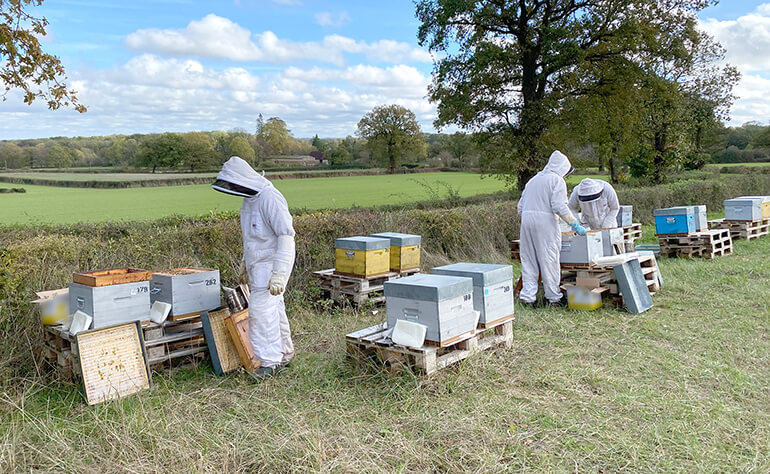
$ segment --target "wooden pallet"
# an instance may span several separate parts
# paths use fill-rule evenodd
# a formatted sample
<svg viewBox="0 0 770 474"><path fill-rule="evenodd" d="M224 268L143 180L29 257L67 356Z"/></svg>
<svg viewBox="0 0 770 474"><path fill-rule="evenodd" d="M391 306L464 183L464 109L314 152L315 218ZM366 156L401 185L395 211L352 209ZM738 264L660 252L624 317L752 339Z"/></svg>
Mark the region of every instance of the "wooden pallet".
<svg viewBox="0 0 770 474"><path fill-rule="evenodd" d="M367 278L363 278L335 273L335 269L330 269L313 272L314 277L320 280L320 285L321 289L328 293L331 299L340 304L348 302L352 303L356 305L360 305L368 301L375 303L380 303L384 302L384 283L390 280L419 273L419 268L400 272L390 272L384 275Z"/></svg>
<svg viewBox="0 0 770 474"><path fill-rule="evenodd" d="M192 356L204 356L207 350L200 316L196 319L189 319L182 322L172 322L168 321L161 325L154 323L142 326L144 343L149 365L155 368L159 368L165 363ZM60 325L55 326L44 326L44 335L45 341L44 356L60 373L65 378L80 377L77 346L74 336L67 331Z"/></svg>
<svg viewBox="0 0 770 474"><path fill-rule="evenodd" d="M477 331L472 335L447 347L424 346L416 349L394 344L387 335L387 322L346 335L347 352L350 357L364 363L373 363L384 366L391 370L403 367L408 367L426 375L431 375L439 370L462 360L477 352L497 347L511 348L513 341L513 320L508 320L486 331Z"/></svg>
<svg viewBox="0 0 770 474"><path fill-rule="evenodd" d="M709 221L709 229L725 229L729 230L733 240L738 239L744 239L749 240L761 237L770 234L770 218L753 221L740 221L720 219Z"/></svg>
<svg viewBox="0 0 770 474"><path fill-rule="evenodd" d="M635 241L642 237L642 223L634 223L630 225L622 227L623 231L625 250L627 252L633 252L635 249Z"/></svg>
<svg viewBox="0 0 770 474"><path fill-rule="evenodd" d="M731 232L727 229L711 229L711 230L696 232L688 234L659 234L660 255L664 257L699 257L708 259L712 259L716 256L722 256L731 254L733 250Z"/></svg>
<svg viewBox="0 0 770 474"><path fill-rule="evenodd" d="M612 265L601 266L593 264L581 267L579 266L562 266L562 284L575 284L582 286L600 288L607 288L610 296L619 296L620 292ZM655 257L651 255L638 257L650 294L654 295L660 288L657 263Z"/></svg>

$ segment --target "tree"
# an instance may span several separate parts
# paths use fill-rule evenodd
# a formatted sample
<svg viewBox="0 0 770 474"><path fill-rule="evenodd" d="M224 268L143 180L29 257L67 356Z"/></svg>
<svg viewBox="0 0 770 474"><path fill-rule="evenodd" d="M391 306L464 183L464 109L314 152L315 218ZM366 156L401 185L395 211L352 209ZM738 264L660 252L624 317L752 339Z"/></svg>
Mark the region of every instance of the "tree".
<svg viewBox="0 0 770 474"><path fill-rule="evenodd" d="M229 146L230 154L234 156L238 156L250 163L254 164L254 162L256 155L254 150L248 142L248 140L243 136L238 135L233 138Z"/></svg>
<svg viewBox="0 0 770 474"><path fill-rule="evenodd" d="M461 132L455 132L447 139L447 147L453 158L459 161L459 168L466 168L469 159L476 151L472 136Z"/></svg>
<svg viewBox="0 0 770 474"><path fill-rule="evenodd" d="M394 173L397 165L404 155L411 153L418 154L425 154L425 144L421 130L414 113L405 107L393 104L376 107L359 121L356 132L358 136L367 140L367 147L375 154L382 156L386 159L390 173Z"/></svg>
<svg viewBox="0 0 770 474"><path fill-rule="evenodd" d="M184 144L181 135L176 133L164 133L159 135L151 135L146 137L140 144L137 150L137 161L140 166L145 166L152 167L153 174L158 167L173 167L178 165L182 160L183 156Z"/></svg>
<svg viewBox="0 0 770 474"><path fill-rule="evenodd" d="M191 132L183 135L182 138L183 147L182 152L182 160L181 164L190 167L190 171L197 169L204 168L212 166L215 162L217 154L214 149L212 141L209 135L202 132Z"/></svg>
<svg viewBox="0 0 770 474"><path fill-rule="evenodd" d="M275 154L280 155L285 153L292 145L293 138L285 122L279 118L275 117L270 118L265 122L261 122L261 113L258 122L257 139L262 141L274 152L267 155Z"/></svg>
<svg viewBox="0 0 770 474"><path fill-rule="evenodd" d="M587 64L600 65L611 59L623 56L634 59L647 38L645 28L664 30L682 21L695 19L694 12L708 4L706 0L522 0L484 0L475 2L452 0L418 0L417 16L421 23L418 34L420 44L441 55L434 65L433 79L429 89L429 98L438 104L437 127L453 124L477 130L480 143L485 146L485 166L511 181L517 181L520 190L540 168L554 147L552 133L565 100L587 93L591 84L584 83L581 67Z"/></svg>
<svg viewBox="0 0 770 474"><path fill-rule="evenodd" d="M0 143L0 164L3 168L10 169L16 169L24 167L27 164L25 158L24 150L16 144L11 142Z"/></svg>
<svg viewBox="0 0 770 474"><path fill-rule="evenodd" d="M50 148L48 152L48 165L57 168L68 168L72 166L76 158L76 155L73 150L61 144L57 144Z"/></svg>
<svg viewBox="0 0 770 474"><path fill-rule="evenodd" d="M6 88L1 97L6 101L8 92L12 89L20 89L24 95L24 103L31 104L36 99L45 100L49 109L55 110L63 106L71 105L80 113L86 112L86 107L78 102L76 91L68 89L64 68L57 57L43 52L38 37L46 35L47 19L35 17L25 10L28 5L40 6L43 0L0 0L0 79Z"/></svg>

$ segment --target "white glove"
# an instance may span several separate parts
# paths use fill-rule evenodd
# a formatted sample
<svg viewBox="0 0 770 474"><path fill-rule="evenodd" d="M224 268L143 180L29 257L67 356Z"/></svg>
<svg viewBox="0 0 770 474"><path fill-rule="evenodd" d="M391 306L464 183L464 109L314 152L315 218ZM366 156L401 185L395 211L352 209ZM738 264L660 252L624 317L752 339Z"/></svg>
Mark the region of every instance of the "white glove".
<svg viewBox="0 0 770 474"><path fill-rule="evenodd" d="M268 285L270 294L274 296L279 295L284 292L286 283L286 274L282 273L272 273Z"/></svg>

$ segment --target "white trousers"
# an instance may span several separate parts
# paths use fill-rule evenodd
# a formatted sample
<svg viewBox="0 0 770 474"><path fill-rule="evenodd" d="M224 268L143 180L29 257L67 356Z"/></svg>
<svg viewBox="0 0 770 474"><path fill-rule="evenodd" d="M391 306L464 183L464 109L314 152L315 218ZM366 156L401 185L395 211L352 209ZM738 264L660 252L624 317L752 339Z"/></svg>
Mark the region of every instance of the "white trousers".
<svg viewBox="0 0 770 474"><path fill-rule="evenodd" d="M256 357L264 367L274 367L280 364L289 362L294 357L294 349L289 324L286 313L283 294L272 296L267 289L267 283L272 266L272 261L255 264L254 272L250 271L249 335Z"/></svg>
<svg viewBox="0 0 770 474"><path fill-rule="evenodd" d="M538 276L542 278L545 296L551 302L561 301L562 293L559 287L561 280L560 260L561 242L561 234L556 218L553 214L531 211L527 211L522 214L520 234L520 251L522 270L522 289L520 293L520 299L525 302L535 302L538 286Z"/></svg>

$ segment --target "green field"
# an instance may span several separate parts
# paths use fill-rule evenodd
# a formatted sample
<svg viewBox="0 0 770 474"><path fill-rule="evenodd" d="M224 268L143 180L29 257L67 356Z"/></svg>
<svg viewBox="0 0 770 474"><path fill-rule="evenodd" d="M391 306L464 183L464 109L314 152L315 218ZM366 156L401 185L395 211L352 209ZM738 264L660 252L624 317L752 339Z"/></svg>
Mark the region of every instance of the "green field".
<svg viewBox="0 0 770 474"><path fill-rule="evenodd" d="M151 220L175 214L188 215L200 215L212 212L234 211L240 209L241 199L213 191L209 185L194 185L117 189L95 189L26 185L5 185L0 182L0 187L23 187L28 191L23 194L0 194L0 225L29 224L62 224L82 222L101 222L121 220ZM419 174L337 177L278 180L274 184L284 194L292 209L315 209L360 207L403 203L449 197L449 188L462 197L501 191L506 188L503 181L470 173L423 173ZM574 186L584 176L571 176L568 181Z"/></svg>
<svg viewBox="0 0 770 474"><path fill-rule="evenodd" d="M765 167L770 166L770 162L760 162L756 163L710 163L705 166L711 168L736 167Z"/></svg>
<svg viewBox="0 0 770 474"><path fill-rule="evenodd" d="M138 181L161 180L201 178L214 178L217 173L106 173L82 173L50 172L2 172L0 177L47 180L54 181L100 181L123 182Z"/></svg>

